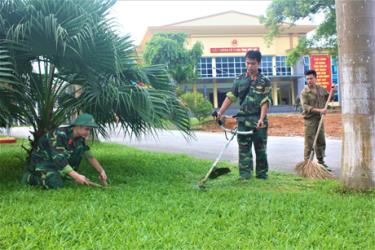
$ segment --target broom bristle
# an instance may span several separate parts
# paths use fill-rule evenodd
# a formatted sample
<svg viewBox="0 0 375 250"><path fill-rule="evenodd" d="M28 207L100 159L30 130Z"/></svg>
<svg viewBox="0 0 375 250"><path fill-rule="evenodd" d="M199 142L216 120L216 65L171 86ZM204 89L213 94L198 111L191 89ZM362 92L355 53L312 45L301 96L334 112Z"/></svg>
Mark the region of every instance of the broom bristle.
<svg viewBox="0 0 375 250"><path fill-rule="evenodd" d="M316 162L310 161L304 161L299 163L298 163L295 168L298 175L304 177L312 179L331 179L335 178L333 174L328 171L324 166Z"/></svg>

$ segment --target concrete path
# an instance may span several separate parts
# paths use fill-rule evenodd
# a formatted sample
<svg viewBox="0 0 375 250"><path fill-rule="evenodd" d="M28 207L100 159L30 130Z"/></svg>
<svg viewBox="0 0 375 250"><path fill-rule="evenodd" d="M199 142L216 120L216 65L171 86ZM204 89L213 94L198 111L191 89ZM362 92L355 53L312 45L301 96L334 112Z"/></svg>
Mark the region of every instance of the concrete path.
<svg viewBox="0 0 375 250"><path fill-rule="evenodd" d="M177 131L159 131L156 138L150 135L144 136L138 139L131 139L120 132L110 132L110 138L107 139L99 138L104 141L128 145L134 147L153 151L182 153L204 159L215 160L220 151L227 141L223 133L195 132L195 140L186 141L183 135ZM268 142L268 157L270 169L272 171L293 172L295 165L303 159L303 137L278 137L270 136ZM341 156L341 140L333 139L327 139L326 163L339 175ZM238 159L238 146L235 138L224 153L222 159L228 161L237 163ZM29 128L11 128L11 135L18 137L27 137L29 134Z"/></svg>

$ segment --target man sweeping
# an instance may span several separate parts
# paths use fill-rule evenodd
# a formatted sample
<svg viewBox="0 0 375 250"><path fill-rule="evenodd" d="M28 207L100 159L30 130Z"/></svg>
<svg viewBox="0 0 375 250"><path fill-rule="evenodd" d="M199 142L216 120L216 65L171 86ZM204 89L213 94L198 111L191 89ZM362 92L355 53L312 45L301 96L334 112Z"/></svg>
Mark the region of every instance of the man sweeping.
<svg viewBox="0 0 375 250"><path fill-rule="evenodd" d="M78 183L84 185L90 185L92 182L86 177L77 172L80 163L83 156L85 156L90 164L99 174L99 178L102 183L106 183L107 179L106 173L101 165L91 153L86 143L86 139L89 135L91 129L97 127L92 115L88 114L81 114L76 119L69 127L63 127L58 129L51 133L47 133L41 137L35 150L31 152L30 162L23 177L23 182L30 185L37 186L41 186L47 189L55 189L64 187L64 179L71 177Z"/></svg>
<svg viewBox="0 0 375 250"><path fill-rule="evenodd" d="M227 96L217 114L217 120L226 111L231 104L239 100L240 106L240 110L237 115L238 131L249 131L254 130L254 134L246 135L237 134L237 138L239 146L239 168L240 180L249 180L252 176L253 166L252 145L254 145L256 157L256 178L263 179L268 179L268 165L266 149L267 143L267 131L268 123L267 114L269 106L271 103L271 83L269 79L259 72L262 54L258 51L247 51L245 58L247 71L235 79L231 91L227 93Z"/></svg>
<svg viewBox="0 0 375 250"><path fill-rule="evenodd" d="M310 70L305 73L307 84L301 93L301 100L303 111L302 113L304 118L304 160L308 161L310 154L313 149L314 138L315 138L321 117L327 113L326 104L329 94L326 89L316 84L317 78L317 74L315 70ZM324 160L326 145L324 129L324 124L322 124L320 131L317 138L316 145L316 149L315 153L318 160L318 163L325 167L328 171L332 170L325 164Z"/></svg>

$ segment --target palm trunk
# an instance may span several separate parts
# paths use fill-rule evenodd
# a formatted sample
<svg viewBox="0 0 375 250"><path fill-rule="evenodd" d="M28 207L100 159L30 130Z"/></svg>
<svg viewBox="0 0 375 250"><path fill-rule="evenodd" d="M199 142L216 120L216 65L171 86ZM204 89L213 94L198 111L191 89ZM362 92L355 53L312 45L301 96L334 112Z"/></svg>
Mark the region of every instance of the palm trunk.
<svg viewBox="0 0 375 250"><path fill-rule="evenodd" d="M363 0L336 0L337 29L338 35L340 78L340 84L342 96L343 145L342 155L341 178L346 187L357 190L368 190L375 187L375 106L374 102L375 94L375 73L374 69L375 59L374 49L375 41L375 35L374 31L375 23L375 2Z"/></svg>
<svg viewBox="0 0 375 250"><path fill-rule="evenodd" d="M42 66L40 60L38 60L39 78L36 78L36 81L40 81L34 85L38 87L38 92L35 87L34 91L35 91L34 95L39 95L37 99L39 101L35 104L31 102L29 109L34 111L30 118L29 122L33 125L33 129L32 136L29 141L31 148L29 149L25 148L29 157L27 159L29 162L31 153L36 150L40 139L44 134L52 131L56 129L58 125L56 125L53 121L55 101L54 98L55 93L54 93L56 86L54 86L55 72L56 67L53 63L44 62L44 71L41 70Z"/></svg>

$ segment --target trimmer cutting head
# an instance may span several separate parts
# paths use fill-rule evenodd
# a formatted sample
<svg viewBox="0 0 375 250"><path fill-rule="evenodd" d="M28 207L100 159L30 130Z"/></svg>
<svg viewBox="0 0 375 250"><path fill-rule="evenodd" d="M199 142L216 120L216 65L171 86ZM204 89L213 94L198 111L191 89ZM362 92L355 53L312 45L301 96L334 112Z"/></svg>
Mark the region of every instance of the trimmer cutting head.
<svg viewBox="0 0 375 250"><path fill-rule="evenodd" d="M208 177L210 179L214 179L220 176L231 172L232 171L228 168L215 168L210 174Z"/></svg>

